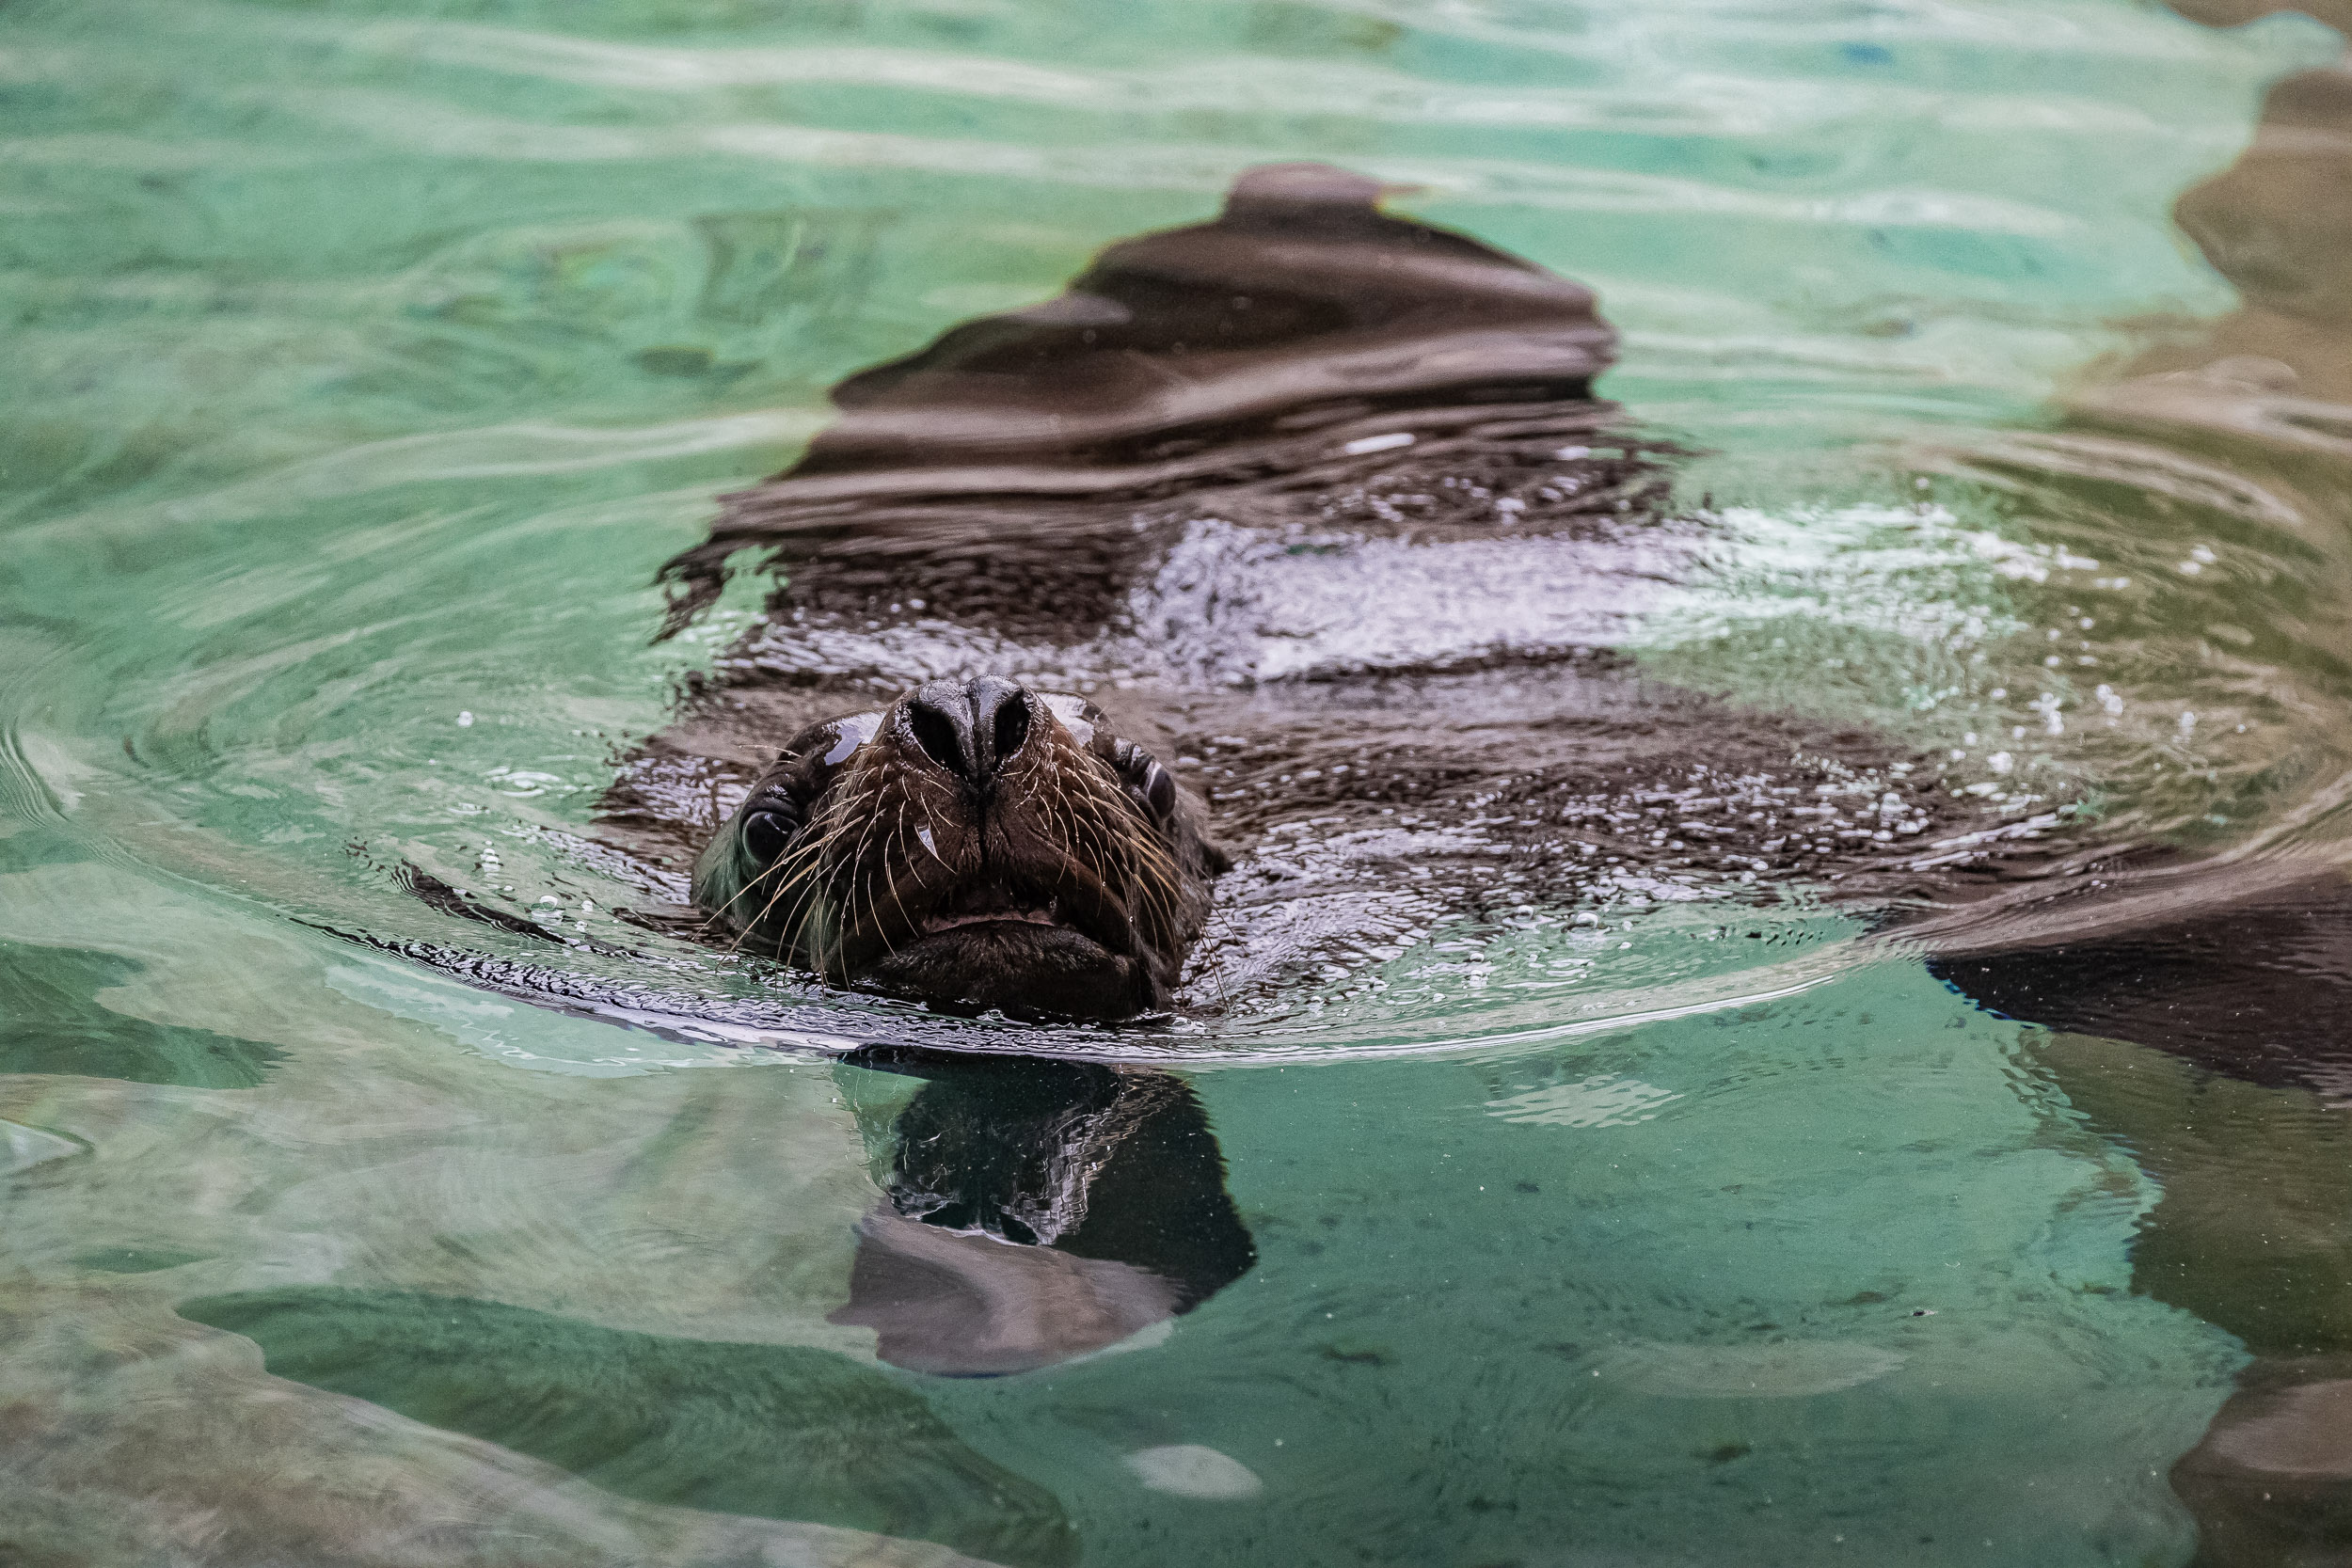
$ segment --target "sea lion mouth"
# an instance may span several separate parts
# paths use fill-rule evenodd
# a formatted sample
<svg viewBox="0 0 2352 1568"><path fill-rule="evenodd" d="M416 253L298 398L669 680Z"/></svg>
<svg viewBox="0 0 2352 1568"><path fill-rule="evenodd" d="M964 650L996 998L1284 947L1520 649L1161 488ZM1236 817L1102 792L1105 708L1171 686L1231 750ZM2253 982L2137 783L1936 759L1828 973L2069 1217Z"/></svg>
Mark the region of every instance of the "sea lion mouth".
<svg viewBox="0 0 2352 1568"><path fill-rule="evenodd" d="M928 936L962 927L990 924L1031 924L1048 927L1067 927L1051 908L980 911L950 915L934 914L925 919L919 928L922 935Z"/></svg>
<svg viewBox="0 0 2352 1568"><path fill-rule="evenodd" d="M911 939L897 944L901 956L934 960L952 949L969 949L975 963L1006 967L1009 978L1020 973L1018 955L1058 970L1082 961L1115 967L1136 955L1134 926L1104 890L1089 890L1078 867L1071 866L1057 890L1032 881L993 879L969 882L946 892L912 922Z"/></svg>
<svg viewBox="0 0 2352 1568"><path fill-rule="evenodd" d="M1063 916L1058 899L999 884L974 886L950 894L916 925L919 936L926 937L966 927L995 924L1030 925L1076 930L1075 924Z"/></svg>
<svg viewBox="0 0 2352 1568"><path fill-rule="evenodd" d="M890 943L860 967L856 984L953 1007L998 1008L1012 1017L1111 1016L1138 1010L1138 969L1123 921L1117 931L1080 917L1068 901L1000 883L982 883L956 890L913 923L913 939Z"/></svg>

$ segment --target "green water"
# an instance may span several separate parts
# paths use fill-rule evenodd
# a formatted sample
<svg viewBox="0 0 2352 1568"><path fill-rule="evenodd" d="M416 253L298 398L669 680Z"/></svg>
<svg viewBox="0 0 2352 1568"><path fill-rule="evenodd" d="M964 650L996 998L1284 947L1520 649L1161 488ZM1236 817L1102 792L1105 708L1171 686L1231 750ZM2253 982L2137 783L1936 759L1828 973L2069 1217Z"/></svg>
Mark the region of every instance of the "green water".
<svg viewBox="0 0 2352 1568"><path fill-rule="evenodd" d="M1594 284L1626 343L1603 391L1706 452L1685 481L1737 524L1709 577L1659 610L1636 647L1663 674L1885 722L1980 759L2044 689L2084 712L2091 673L2038 673L2086 594L2143 620L2102 653L2166 700L2044 763L2042 796L2156 822L2318 832L2342 760L2341 501L2305 474L2294 548L2252 503L2165 502L2023 444L2098 364L2236 300L2168 220L2172 198L2239 154L2270 80L2335 58L2343 40L2302 17L2218 33L2122 0L1851 5L807 0L151 5L20 0L0 8L0 1563L523 1562L1130 1563L2185 1563L2196 1530L2164 1478L2230 1394L2243 1327L2136 1289L2132 1250L2169 1180L2143 1133L2207 1088L2162 1055L2064 1056L1800 898L1756 916L1785 942L1729 941L1717 905L1633 899L1598 932L1539 919L1454 933L1264 1017L1180 1030L1259 1264L1170 1329L1088 1360L996 1380L930 1379L878 1363L870 1332L832 1323L876 1182L865 1122L905 1085L823 1053L933 1023L668 945L657 989L770 1006L765 1041L530 1006L339 939L424 920L383 869L406 857L617 939L631 893L576 852L616 760L759 602L748 581L685 639L657 645L659 563L701 538L716 495L784 467L826 416L823 388L973 314L1050 295L1105 242L1205 215L1247 164L1321 157L1422 187L1400 205ZM2239 1086L2240 1147L2334 1148L2312 1096ZM2224 668L2146 628L2227 622L2274 639ZM1165 1451L1193 1445L1256 1479L1170 1489ZM2248 727L2191 756L2177 707ZM2172 567L2203 539L2224 551L2210 578Z"/></svg>

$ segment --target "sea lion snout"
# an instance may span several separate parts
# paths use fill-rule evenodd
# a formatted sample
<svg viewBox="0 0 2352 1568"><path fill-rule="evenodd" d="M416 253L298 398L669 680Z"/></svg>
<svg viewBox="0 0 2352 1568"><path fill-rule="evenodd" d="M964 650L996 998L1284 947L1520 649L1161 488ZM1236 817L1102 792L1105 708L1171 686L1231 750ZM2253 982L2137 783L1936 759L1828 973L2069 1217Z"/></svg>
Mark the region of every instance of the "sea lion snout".
<svg viewBox="0 0 2352 1568"><path fill-rule="evenodd" d="M1166 1006L1207 914L1209 882L1226 863L1205 835L1199 808L1152 752L1120 734L1087 698L1037 691L999 675L927 682L877 712L827 720L797 734L705 849L695 867L694 899L747 950L768 953L828 979L944 1005L998 1008L1021 1016L1120 1018Z"/></svg>
<svg viewBox="0 0 2352 1568"><path fill-rule="evenodd" d="M973 789L985 794L994 783L999 769L1020 753L1030 736L1035 698L1025 689L1005 678L991 675L965 682L944 680L927 683L900 701L899 713L913 740L924 754Z"/></svg>

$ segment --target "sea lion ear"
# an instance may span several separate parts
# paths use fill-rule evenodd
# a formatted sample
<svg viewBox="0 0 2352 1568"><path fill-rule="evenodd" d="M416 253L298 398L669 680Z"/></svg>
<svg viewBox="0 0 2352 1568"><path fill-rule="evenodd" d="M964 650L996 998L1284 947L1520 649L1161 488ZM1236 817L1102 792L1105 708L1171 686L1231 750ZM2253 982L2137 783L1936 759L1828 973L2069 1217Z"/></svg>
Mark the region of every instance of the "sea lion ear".
<svg viewBox="0 0 2352 1568"><path fill-rule="evenodd" d="M1177 802L1176 785L1172 775L1150 753L1130 740L1120 739L1113 747L1113 764L1156 819L1164 825L1172 817Z"/></svg>

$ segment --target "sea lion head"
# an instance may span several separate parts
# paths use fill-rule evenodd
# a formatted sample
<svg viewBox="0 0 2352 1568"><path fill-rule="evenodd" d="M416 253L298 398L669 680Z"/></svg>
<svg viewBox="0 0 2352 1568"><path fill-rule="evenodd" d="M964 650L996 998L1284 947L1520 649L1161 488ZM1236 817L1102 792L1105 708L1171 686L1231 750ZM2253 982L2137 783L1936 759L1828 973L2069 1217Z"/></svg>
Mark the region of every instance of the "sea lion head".
<svg viewBox="0 0 2352 1568"><path fill-rule="evenodd" d="M694 901L752 948L829 979L949 1006L993 1007L1023 1017L1120 1018L1165 1006L1206 916L1210 880L1228 863L1204 834L1199 807L1155 757L1116 732L1092 702L993 677L927 682L879 711L819 721L794 736L696 862Z"/></svg>

